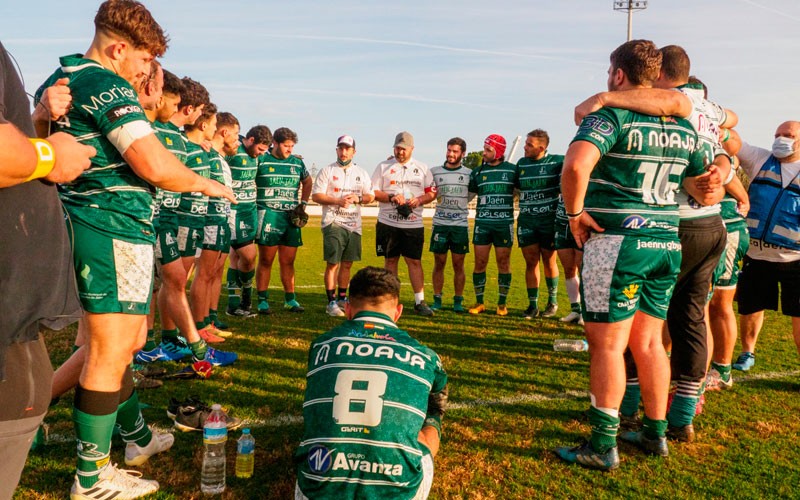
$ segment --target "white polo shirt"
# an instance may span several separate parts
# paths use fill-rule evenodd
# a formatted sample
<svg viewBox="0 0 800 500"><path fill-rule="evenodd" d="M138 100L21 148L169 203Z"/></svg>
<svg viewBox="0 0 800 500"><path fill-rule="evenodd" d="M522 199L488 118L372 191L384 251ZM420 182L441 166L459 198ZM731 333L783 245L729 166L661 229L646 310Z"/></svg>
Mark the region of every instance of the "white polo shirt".
<svg viewBox="0 0 800 500"><path fill-rule="evenodd" d="M342 167L337 161L321 169L317 175L313 185L312 194L323 194L338 198L353 194L359 196L374 195L371 180L368 173L362 168L353 162L346 167ZM357 204L351 204L347 209L337 205L322 205L322 228L334 223L352 232L362 235L361 207Z"/></svg>
<svg viewBox="0 0 800 500"><path fill-rule="evenodd" d="M381 163L377 166L372 176L373 189L385 192L390 195L400 194L407 200L431 192L435 193L436 189L431 172L427 165L412 158L404 164L399 164L395 158ZM418 228L423 227L423 206L421 205L415 208L410 216L406 218L398 215L395 204L379 202L379 210L378 221L393 227L404 228Z"/></svg>

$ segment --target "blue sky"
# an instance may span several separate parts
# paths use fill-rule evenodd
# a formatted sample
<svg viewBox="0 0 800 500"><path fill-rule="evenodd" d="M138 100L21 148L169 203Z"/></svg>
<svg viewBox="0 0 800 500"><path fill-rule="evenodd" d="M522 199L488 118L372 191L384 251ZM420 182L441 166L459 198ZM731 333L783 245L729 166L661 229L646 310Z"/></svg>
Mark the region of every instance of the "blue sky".
<svg viewBox="0 0 800 500"><path fill-rule="evenodd" d="M356 161L369 171L390 153L395 133L408 129L416 138L415 158L432 165L443 163L446 139L459 135L467 141L469 150L479 150L486 135L498 132L510 140L537 127L551 132L551 153L563 153L575 132L572 108L586 97L605 88L608 53L625 40L627 16L612 9L613 0L507 0L498 2L408 0L404 2L342 0L277 2L185 0L151 0L145 2L172 39L162 63L179 76L188 75L206 85L219 109L235 113L245 130L256 123L293 128L301 138L294 152L304 155L309 168L335 161L335 138L348 133L357 139ZM748 142L769 148L776 125L788 119L800 119L800 99L797 94L800 4L795 0L650 0L648 9L634 15L633 37L651 39L658 45L681 44L691 56L693 72L710 85L710 98L740 114L739 131ZM27 90L32 93L57 65L58 56L87 50L99 1L35 1L36 10L21 9L22 2L2 2L0 13L5 25L2 41L20 63Z"/></svg>

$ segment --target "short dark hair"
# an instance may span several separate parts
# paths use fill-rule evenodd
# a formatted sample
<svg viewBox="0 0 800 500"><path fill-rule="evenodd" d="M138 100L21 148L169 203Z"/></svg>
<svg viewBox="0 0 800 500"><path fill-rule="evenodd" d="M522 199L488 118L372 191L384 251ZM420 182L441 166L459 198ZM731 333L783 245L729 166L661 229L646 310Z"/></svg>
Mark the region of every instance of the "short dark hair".
<svg viewBox="0 0 800 500"><path fill-rule="evenodd" d="M110 33L124 38L132 44L135 49L143 49L155 57L163 56L167 49L169 39L162 29L145 6L138 1L130 0L108 0L101 4L94 19L95 31Z"/></svg>
<svg viewBox="0 0 800 500"><path fill-rule="evenodd" d="M690 60L687 53L682 47L675 45L668 45L659 50L662 56L661 66L661 70L665 77L670 80L676 80L682 82L687 82L690 74Z"/></svg>
<svg viewBox="0 0 800 500"><path fill-rule="evenodd" d="M447 146L451 146L458 145L461 149L461 153L466 153L467 147L465 140L459 137L454 137L447 141Z"/></svg>
<svg viewBox="0 0 800 500"><path fill-rule="evenodd" d="M207 103L204 107L200 117L196 120L194 124L184 124L184 130L189 131L199 128L201 124L208 122L218 111L217 106L213 103Z"/></svg>
<svg viewBox="0 0 800 500"><path fill-rule="evenodd" d="M550 139L548 134L545 130L541 129L534 129L527 134L528 137L531 137L544 140L546 148L549 145Z"/></svg>
<svg viewBox="0 0 800 500"><path fill-rule="evenodd" d="M688 79L688 83L690 83L703 86L702 87L704 92L704 99L708 99L708 88L705 83L695 76L694 75L690 75Z"/></svg>
<svg viewBox="0 0 800 500"><path fill-rule="evenodd" d="M247 133L245 137L248 139L252 138L254 139L253 143L254 145L261 144L269 146L272 143L273 137L272 133L268 127L264 125L256 125L251 128Z"/></svg>
<svg viewBox="0 0 800 500"><path fill-rule="evenodd" d="M180 95L181 98L180 107L183 108L187 106L199 107L201 105L208 105L210 102L210 96L206 88L198 82L186 76L181 79L184 87Z"/></svg>
<svg viewBox="0 0 800 500"><path fill-rule="evenodd" d="M273 141L277 144L281 144L287 141L293 141L295 144L298 143L298 137L296 133L290 129L286 127L282 127L275 130L273 134Z"/></svg>
<svg viewBox="0 0 800 500"><path fill-rule="evenodd" d="M610 56L611 70L621 69L633 85L651 85L658 77L661 65L662 55L652 41L639 39L626 42L615 49Z"/></svg>
<svg viewBox="0 0 800 500"><path fill-rule="evenodd" d="M378 304L392 299L399 300L400 288L400 281L392 272L382 268L372 266L368 266L361 269L353 276L350 282L349 300L354 307L362 307L368 304Z"/></svg>
<svg viewBox="0 0 800 500"><path fill-rule="evenodd" d="M240 126L238 119L230 112L218 112L217 115L217 128Z"/></svg>
<svg viewBox="0 0 800 500"><path fill-rule="evenodd" d="M162 68L163 70L164 82L163 93L168 94L180 96L184 89L184 85L181 79L177 77L174 73Z"/></svg>

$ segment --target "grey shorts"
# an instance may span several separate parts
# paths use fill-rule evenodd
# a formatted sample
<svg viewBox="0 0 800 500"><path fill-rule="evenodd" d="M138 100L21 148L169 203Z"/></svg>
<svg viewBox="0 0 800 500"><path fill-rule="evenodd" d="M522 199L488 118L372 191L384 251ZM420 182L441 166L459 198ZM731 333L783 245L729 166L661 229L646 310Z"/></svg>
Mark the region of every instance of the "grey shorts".
<svg viewBox="0 0 800 500"><path fill-rule="evenodd" d="M332 264L336 264L342 261L349 262L360 261L362 250L361 235L355 232L346 229L336 224L331 224L322 228L323 240L323 257L326 262Z"/></svg>

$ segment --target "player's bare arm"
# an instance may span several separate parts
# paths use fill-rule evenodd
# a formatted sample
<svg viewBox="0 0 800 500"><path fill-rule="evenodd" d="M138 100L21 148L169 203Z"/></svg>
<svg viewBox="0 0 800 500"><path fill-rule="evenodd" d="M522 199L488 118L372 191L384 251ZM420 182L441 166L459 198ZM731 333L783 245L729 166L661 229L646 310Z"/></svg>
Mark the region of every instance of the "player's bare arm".
<svg viewBox="0 0 800 500"><path fill-rule="evenodd" d="M151 184L166 190L177 192L200 192L213 197L224 197L236 205L237 201L231 189L215 181L203 177L191 171L161 144L154 134L149 134L135 140L123 153L123 157L135 172L139 176Z"/></svg>
<svg viewBox="0 0 800 500"><path fill-rule="evenodd" d="M35 179L42 179L55 183L69 182L77 177L91 165L90 159L96 154L95 148L78 143L73 136L62 132L55 133L47 138L47 142L39 145L37 149L25 135L11 123L0 124L0 163L3 167L0 171L0 188L8 187ZM41 170L41 175L37 175L37 168L50 168L41 163L53 161L52 168L47 172Z"/></svg>
<svg viewBox="0 0 800 500"><path fill-rule="evenodd" d="M566 211L569 218L570 227L577 242L581 249L592 231L602 232L603 230L589 214L584 211L584 201L591 173L600 158L600 151L595 145L586 141L575 141L570 146L565 156L563 167L561 186Z"/></svg>
<svg viewBox="0 0 800 500"><path fill-rule="evenodd" d="M692 112L692 104L689 98L681 92L670 89L644 88L638 88L629 90L611 91L598 93L576 106L574 114L575 124L579 125L585 116L604 107L611 107L625 109L653 116L669 116L688 117Z"/></svg>
<svg viewBox="0 0 800 500"><path fill-rule="evenodd" d="M69 78L60 78L52 86L47 88L43 93L32 114L32 118L36 132L38 137L46 137L50 132L51 124L67 114L72 104L72 97L70 88L68 86Z"/></svg>

